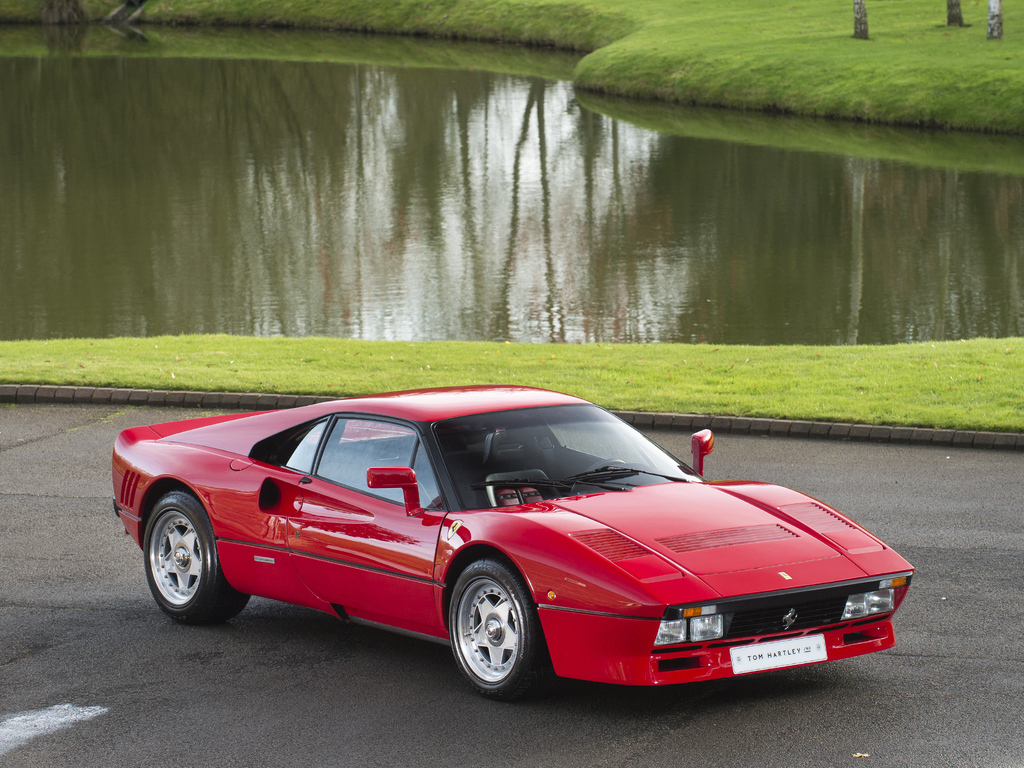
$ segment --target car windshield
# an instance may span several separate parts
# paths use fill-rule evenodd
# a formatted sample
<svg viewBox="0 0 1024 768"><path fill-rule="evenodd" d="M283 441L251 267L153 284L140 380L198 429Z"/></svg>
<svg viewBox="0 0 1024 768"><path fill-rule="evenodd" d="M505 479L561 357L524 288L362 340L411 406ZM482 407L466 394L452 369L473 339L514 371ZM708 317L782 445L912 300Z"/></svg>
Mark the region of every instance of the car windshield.
<svg viewBox="0 0 1024 768"><path fill-rule="evenodd" d="M507 506L606 490L619 491L641 485L700 480L685 464L607 411L593 405L570 405L492 412L438 422L433 426L447 467L465 509Z"/></svg>

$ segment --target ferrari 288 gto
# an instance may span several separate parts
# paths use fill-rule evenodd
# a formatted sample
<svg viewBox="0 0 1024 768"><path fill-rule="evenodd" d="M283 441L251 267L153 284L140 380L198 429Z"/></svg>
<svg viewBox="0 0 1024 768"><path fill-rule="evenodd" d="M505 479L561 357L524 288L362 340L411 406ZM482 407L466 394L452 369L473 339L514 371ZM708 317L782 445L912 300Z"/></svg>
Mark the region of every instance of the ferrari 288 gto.
<svg viewBox="0 0 1024 768"><path fill-rule="evenodd" d="M159 608L184 625L223 622L237 615L254 595L324 611L340 618L450 645L461 672L480 693L505 700L521 696L547 674L618 684L659 685L720 678L848 658L890 648L895 642L892 619L910 584L914 568L889 547L830 506L790 489L755 482L706 482L701 475L714 438L707 430L694 436L692 468L607 411L576 397L526 387L464 387L366 396L271 412L231 414L127 429L118 436L113 455L114 508L126 530L142 548L146 578Z"/></svg>

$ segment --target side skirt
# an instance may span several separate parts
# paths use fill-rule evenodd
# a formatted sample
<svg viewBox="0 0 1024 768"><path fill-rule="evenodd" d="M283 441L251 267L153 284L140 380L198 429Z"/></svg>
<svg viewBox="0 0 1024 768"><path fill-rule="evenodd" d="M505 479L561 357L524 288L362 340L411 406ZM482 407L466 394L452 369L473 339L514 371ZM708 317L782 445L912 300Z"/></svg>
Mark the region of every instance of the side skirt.
<svg viewBox="0 0 1024 768"><path fill-rule="evenodd" d="M340 620L356 624L386 631L415 639L428 641L448 647L452 646L450 640L423 633L391 626L386 624L348 615L343 606L331 603L331 605Z"/></svg>

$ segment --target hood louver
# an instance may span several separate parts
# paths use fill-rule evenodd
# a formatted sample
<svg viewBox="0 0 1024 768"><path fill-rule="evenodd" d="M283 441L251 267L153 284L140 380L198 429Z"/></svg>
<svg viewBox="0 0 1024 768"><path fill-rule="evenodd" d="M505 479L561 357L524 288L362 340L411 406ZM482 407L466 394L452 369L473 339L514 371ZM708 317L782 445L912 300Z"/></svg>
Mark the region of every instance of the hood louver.
<svg viewBox="0 0 1024 768"><path fill-rule="evenodd" d="M786 505L778 508L784 513L813 529L821 533L827 533L839 531L856 530L854 527L836 515L820 505L808 502L797 504Z"/></svg>
<svg viewBox="0 0 1024 768"><path fill-rule="evenodd" d="M759 525L701 532L656 539L657 543L676 553L686 553L726 547L796 538L798 535L781 526L774 524Z"/></svg>
<svg viewBox="0 0 1024 768"><path fill-rule="evenodd" d="M613 562L618 562L643 557L652 553L621 534L609 529L594 530L571 533L571 537L600 554L607 559Z"/></svg>

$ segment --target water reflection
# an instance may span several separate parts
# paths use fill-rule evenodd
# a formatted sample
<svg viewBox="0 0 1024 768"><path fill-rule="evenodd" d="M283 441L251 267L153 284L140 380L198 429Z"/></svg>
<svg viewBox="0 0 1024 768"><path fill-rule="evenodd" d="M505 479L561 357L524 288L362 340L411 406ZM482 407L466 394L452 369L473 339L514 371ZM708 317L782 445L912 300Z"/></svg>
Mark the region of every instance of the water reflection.
<svg viewBox="0 0 1024 768"><path fill-rule="evenodd" d="M383 339L509 339L525 341L697 341L717 343L872 343L1024 334L1020 311L1024 245L1024 179L1018 176L925 169L884 161L789 151L659 134L583 109L567 83L475 72L256 61L59 58L0 60L0 339L215 332L264 335L322 335Z"/></svg>

